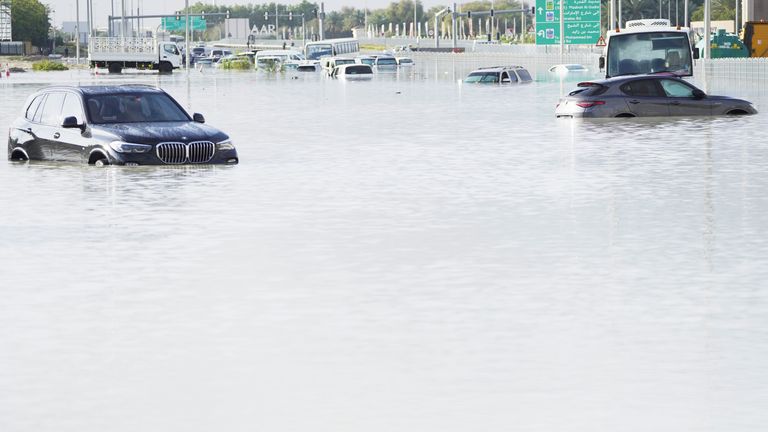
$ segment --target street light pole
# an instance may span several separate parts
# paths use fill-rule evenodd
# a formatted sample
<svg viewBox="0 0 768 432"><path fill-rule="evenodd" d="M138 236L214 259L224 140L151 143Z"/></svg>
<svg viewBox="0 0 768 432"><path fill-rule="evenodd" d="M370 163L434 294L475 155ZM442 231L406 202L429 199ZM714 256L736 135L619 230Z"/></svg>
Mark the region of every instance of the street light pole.
<svg viewBox="0 0 768 432"><path fill-rule="evenodd" d="M76 64L78 64L79 66L80 58L80 39L79 16L79 1L81 0L77 0L75 1L76 9L76 21L75 25L76 35Z"/></svg>
<svg viewBox="0 0 768 432"><path fill-rule="evenodd" d="M189 0L185 0L185 64L187 76L189 77L190 68L189 41L190 36L189 19L190 19L189 12Z"/></svg>

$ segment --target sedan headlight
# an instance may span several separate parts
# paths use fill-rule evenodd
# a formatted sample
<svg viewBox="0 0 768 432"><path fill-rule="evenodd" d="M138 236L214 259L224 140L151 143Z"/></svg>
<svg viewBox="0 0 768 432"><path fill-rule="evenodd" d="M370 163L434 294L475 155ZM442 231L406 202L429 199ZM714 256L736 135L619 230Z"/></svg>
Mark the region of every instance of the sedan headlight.
<svg viewBox="0 0 768 432"><path fill-rule="evenodd" d="M217 143L216 145L218 150L232 150L236 149L231 139L227 139L225 140Z"/></svg>
<svg viewBox="0 0 768 432"><path fill-rule="evenodd" d="M114 150L119 153L146 153L153 147L150 145L130 143L119 141L114 141L110 143L110 147Z"/></svg>

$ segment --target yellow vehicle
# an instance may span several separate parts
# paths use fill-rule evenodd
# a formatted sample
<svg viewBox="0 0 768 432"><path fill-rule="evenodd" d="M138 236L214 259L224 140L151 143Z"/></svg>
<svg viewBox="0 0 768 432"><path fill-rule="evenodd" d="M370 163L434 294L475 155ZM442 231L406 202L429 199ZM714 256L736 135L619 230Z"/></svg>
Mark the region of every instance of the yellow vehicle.
<svg viewBox="0 0 768 432"><path fill-rule="evenodd" d="M744 38L743 36L744 43L749 51L749 57L768 57L768 22L758 21L746 22L743 30Z"/></svg>

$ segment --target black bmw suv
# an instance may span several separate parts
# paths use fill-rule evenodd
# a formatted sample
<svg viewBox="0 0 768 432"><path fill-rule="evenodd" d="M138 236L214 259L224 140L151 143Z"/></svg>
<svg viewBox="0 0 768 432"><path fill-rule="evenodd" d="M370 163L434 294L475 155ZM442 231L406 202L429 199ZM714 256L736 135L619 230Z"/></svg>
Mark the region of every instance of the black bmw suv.
<svg viewBox="0 0 768 432"><path fill-rule="evenodd" d="M191 117L170 95L156 87L141 85L122 85L118 86L55 86L42 89L28 98L22 115L10 126L8 144L8 159L13 160L57 160L82 162L96 165L235 164L239 162L236 150L228 135L213 127L203 124L205 120L201 114L196 113Z"/></svg>

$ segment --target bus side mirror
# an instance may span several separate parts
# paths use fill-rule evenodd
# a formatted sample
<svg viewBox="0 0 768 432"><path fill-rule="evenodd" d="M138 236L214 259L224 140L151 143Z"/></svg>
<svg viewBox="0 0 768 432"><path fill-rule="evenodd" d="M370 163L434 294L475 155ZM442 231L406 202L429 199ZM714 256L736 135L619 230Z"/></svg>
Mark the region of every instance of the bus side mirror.
<svg viewBox="0 0 768 432"><path fill-rule="evenodd" d="M605 68L605 57L603 56L602 55L599 59L599 69L601 70Z"/></svg>
<svg viewBox="0 0 768 432"><path fill-rule="evenodd" d="M700 50L698 47L694 47L696 48L693 48L693 59L699 59L700 57Z"/></svg>

